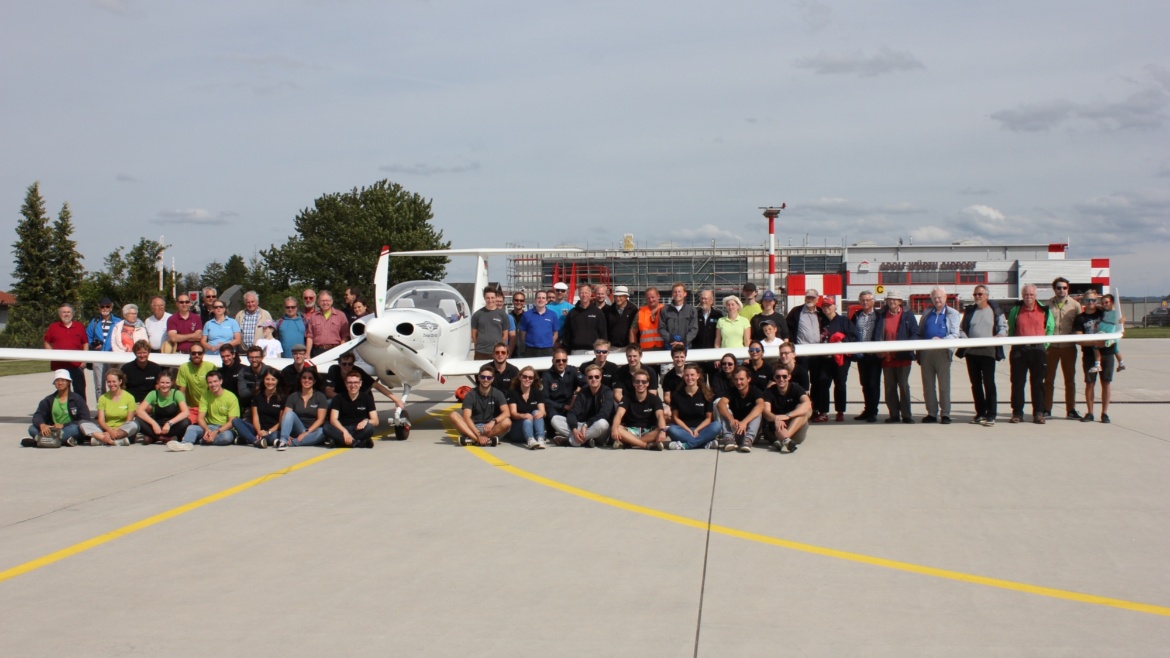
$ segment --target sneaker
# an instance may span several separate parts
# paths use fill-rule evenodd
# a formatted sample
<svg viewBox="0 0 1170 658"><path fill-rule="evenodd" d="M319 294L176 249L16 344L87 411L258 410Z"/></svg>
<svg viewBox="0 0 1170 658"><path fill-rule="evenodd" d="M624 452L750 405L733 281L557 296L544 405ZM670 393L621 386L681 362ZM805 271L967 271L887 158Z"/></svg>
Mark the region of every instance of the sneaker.
<svg viewBox="0 0 1170 658"><path fill-rule="evenodd" d="M277 441L276 448L277 451L282 451L286 450L289 446L289 440L286 438L282 438Z"/></svg>
<svg viewBox="0 0 1170 658"><path fill-rule="evenodd" d="M335 441L331 438L327 437L323 442L323 446L327 449L331 449L335 448ZM461 437L461 445L468 445L463 443Z"/></svg>
<svg viewBox="0 0 1170 658"><path fill-rule="evenodd" d="M127 446L131 445L130 438L125 437L114 440L114 445L119 446Z"/></svg>
<svg viewBox="0 0 1170 658"><path fill-rule="evenodd" d="M1046 418L1050 418L1052 417L1052 413L1050 409L1044 411L1044 414Z"/></svg>
<svg viewBox="0 0 1170 658"><path fill-rule="evenodd" d="M876 415L871 415L867 417L865 422L870 423L876 423L877 419Z"/></svg>
<svg viewBox="0 0 1170 658"><path fill-rule="evenodd" d="M37 447L37 440L33 438L23 438L20 443L22 447L33 448Z"/></svg>
<svg viewBox="0 0 1170 658"><path fill-rule="evenodd" d="M787 448L790 454L796 451L798 447L798 444L794 442L790 439L785 439L784 444Z"/></svg>
<svg viewBox="0 0 1170 658"><path fill-rule="evenodd" d="M824 423L829 421L827 413L816 413L813 417L811 422L816 423Z"/></svg>
<svg viewBox="0 0 1170 658"><path fill-rule="evenodd" d="M90 440L90 445L93 446L100 446L105 445L100 441L95 438L91 437Z"/></svg>
<svg viewBox="0 0 1170 658"><path fill-rule="evenodd" d="M931 424L939 422L936 417L928 415L923 418L921 422L924 424Z"/></svg>
<svg viewBox="0 0 1170 658"><path fill-rule="evenodd" d="M190 451L194 448L192 444L176 440L172 440L167 442L166 446L169 451L179 452L186 451Z"/></svg>
<svg viewBox="0 0 1170 658"><path fill-rule="evenodd" d="M1093 422L1095 419L1093 413L1088 413L1079 419L1082 422Z"/></svg>
<svg viewBox="0 0 1170 658"><path fill-rule="evenodd" d="M995 424L995 418L984 418L981 424L985 427L993 427Z"/></svg>
<svg viewBox="0 0 1170 658"><path fill-rule="evenodd" d="M779 452L783 452L784 448L788 441L788 439L779 439L772 443L772 448Z"/></svg>
<svg viewBox="0 0 1170 658"><path fill-rule="evenodd" d="M670 450L684 450L684 444L680 442L676 441L671 441L667 447Z"/></svg>
<svg viewBox="0 0 1170 658"><path fill-rule="evenodd" d="M654 443L650 445L650 448L656 451L660 451L664 450L664 446L663 442L659 441L655 441Z"/></svg>
<svg viewBox="0 0 1170 658"><path fill-rule="evenodd" d="M1009 422L1012 424L1017 424L1022 423L1023 419L1021 415L1013 414L1011 417Z"/></svg>
<svg viewBox="0 0 1170 658"><path fill-rule="evenodd" d="M752 446L746 443L738 448L738 452L743 453L750 453L752 450Z"/></svg>
<svg viewBox="0 0 1170 658"><path fill-rule="evenodd" d="M718 442L713 440L708 442L704 447L704 449L718 450L720 446L719 446Z"/></svg>
<svg viewBox="0 0 1170 658"><path fill-rule="evenodd" d="M736 450L737 446L733 443L729 443L722 446L722 450L725 452L731 452Z"/></svg>
<svg viewBox="0 0 1170 658"><path fill-rule="evenodd" d="M1036 413L1038 414L1033 414L1033 423L1038 424L1046 424L1045 416L1041 413Z"/></svg>
<svg viewBox="0 0 1170 658"><path fill-rule="evenodd" d="M75 447L79 444L76 439L72 437L70 437L64 440L64 444L71 447Z"/></svg>
<svg viewBox="0 0 1170 658"><path fill-rule="evenodd" d="M260 437L255 442L256 447L260 449L265 449L269 447L267 437Z"/></svg>
<svg viewBox="0 0 1170 658"><path fill-rule="evenodd" d="M536 449L540 450L548 447L546 439L536 439Z"/></svg>
<svg viewBox="0 0 1170 658"><path fill-rule="evenodd" d="M590 448L596 448L596 440L593 438L587 438L586 442L585 442L584 446Z"/></svg>
<svg viewBox="0 0 1170 658"><path fill-rule="evenodd" d="M914 424L915 420L911 417L907 416L902 418L901 422L904 424Z"/></svg>
<svg viewBox="0 0 1170 658"><path fill-rule="evenodd" d="M1099 364L1100 363L1094 363L1094 364L1087 372L1092 374L1093 373L1097 373L1101 372L1101 368Z"/></svg>
<svg viewBox="0 0 1170 658"><path fill-rule="evenodd" d="M1080 420L1082 417L1080 413L1073 409L1066 414L1066 419L1071 419Z"/></svg>
<svg viewBox="0 0 1170 658"><path fill-rule="evenodd" d="M470 437L461 434L459 441L461 446L467 446L476 445L478 441L476 441ZM326 440L327 447L332 447L330 438Z"/></svg>
<svg viewBox="0 0 1170 658"><path fill-rule="evenodd" d="M488 445L492 447L497 447L499 444L499 438L497 437L490 437Z"/></svg>
<svg viewBox="0 0 1170 658"><path fill-rule="evenodd" d="M895 416L890 416L892 417L887 418L884 422L888 424L898 423L901 422L899 417Z"/></svg>
<svg viewBox="0 0 1170 658"><path fill-rule="evenodd" d="M835 418L835 422L843 422L845 421L845 417L843 412L837 412Z"/></svg>
<svg viewBox="0 0 1170 658"><path fill-rule="evenodd" d="M983 418L979 416L976 416L971 419L970 424L982 424L983 420Z"/></svg>
<svg viewBox="0 0 1170 658"><path fill-rule="evenodd" d="M945 425L947 424L951 424L952 422L951 418L948 416L942 416L940 420L940 423Z"/></svg>
<svg viewBox="0 0 1170 658"><path fill-rule="evenodd" d="M610 448L614 450L620 450L624 448L623 443L619 440L615 439L610 443Z"/></svg>
<svg viewBox="0 0 1170 658"><path fill-rule="evenodd" d="M1124 362L1125 361L1119 361L1117 366L1116 371L1119 372L1126 370L1126 366Z"/></svg>
<svg viewBox="0 0 1170 658"><path fill-rule="evenodd" d="M1103 412L1100 422L1104 424L1110 424L1111 422L1110 418L1109 418L1108 414L1104 413Z"/></svg>
<svg viewBox="0 0 1170 658"><path fill-rule="evenodd" d="M537 450L538 444L535 438L529 438L526 443L527 449L532 450Z"/></svg>

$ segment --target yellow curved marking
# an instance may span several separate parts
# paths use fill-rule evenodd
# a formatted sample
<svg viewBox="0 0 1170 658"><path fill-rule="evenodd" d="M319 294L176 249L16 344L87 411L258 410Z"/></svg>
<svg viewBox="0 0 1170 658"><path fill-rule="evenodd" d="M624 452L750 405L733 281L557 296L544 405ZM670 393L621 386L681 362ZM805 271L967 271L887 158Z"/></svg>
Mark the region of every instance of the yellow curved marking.
<svg viewBox="0 0 1170 658"><path fill-rule="evenodd" d="M346 448L336 449L249 481L161 513L36 559L0 572L0 582L16 577L88 550L223 499L274 479L294 472L346 452Z"/></svg>
<svg viewBox="0 0 1170 658"><path fill-rule="evenodd" d="M470 446L466 450L490 465L516 476L553 489L599 503L666 521L727 536L822 556L923 575L1025 593L1170 617L1170 607L1149 604L1040 586L931 567L828 548L773 537L713 524L612 498L550 479L513 466L492 455L482 448ZM443 418L449 430L454 429Z"/></svg>

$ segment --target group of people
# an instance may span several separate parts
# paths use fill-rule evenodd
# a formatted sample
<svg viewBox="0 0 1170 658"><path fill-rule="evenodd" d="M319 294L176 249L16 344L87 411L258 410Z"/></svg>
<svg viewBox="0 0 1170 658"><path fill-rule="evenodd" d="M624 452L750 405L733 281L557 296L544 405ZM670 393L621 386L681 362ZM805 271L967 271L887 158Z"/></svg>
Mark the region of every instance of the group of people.
<svg viewBox="0 0 1170 658"><path fill-rule="evenodd" d="M1025 422L1029 394L1031 423L1044 424L1052 415L1057 370L1064 376L1066 418L1088 422L1096 420L1097 384L1100 380L1100 421L1107 424L1113 374L1125 368L1115 341L1091 341L1087 335L1120 331L1124 323L1113 295L1087 291L1080 302L1070 296L1070 282L1061 276L1051 284L1055 295L1043 305L1031 283L1022 287L1020 304L1005 310L991 300L985 285L974 287L974 302L961 311L949 305L947 291L940 285L931 291L929 307L918 317L904 307L902 294L890 290L880 308L872 291L862 292L850 314L839 313L836 297L808 289L803 305L779 314L775 294L745 283L741 296L725 297L722 311L715 309L713 291L700 291L697 306L689 305L686 286L675 283L666 304L655 287L645 290L645 306L630 305L628 287L616 286L612 302L603 286L580 285L577 304L568 303L566 283L533 293L534 305L527 309L525 292L513 293L511 313L502 310L496 289L484 290L488 304L473 316L473 348L476 358L493 359L478 372L477 384L452 418L465 442L488 446L508 436L538 450L549 444L681 449L712 445L750 447L754 438L781 439L780 446L798 446L808 424L846 421L848 370L856 362L864 403L855 421L876 423L884 393L887 423L952 423L951 372L955 357L965 360L976 412L969 422L993 428L998 417L997 362L1009 359L1011 423ZM794 357L798 344L1086 334L1081 346L1086 414L1076 409L1075 365L1077 342L1027 345L914 351L892 348L885 352ZM728 353L715 368L695 365L695 383L686 384L686 349L746 347L749 355L743 364ZM509 356L553 356L550 369L521 378L506 361ZM640 368L640 354L650 350L671 350L674 367L659 380L655 368ZM917 420L911 409L911 369L919 364L926 413ZM605 360L610 348L625 349L630 364L620 369ZM578 372L556 354L595 354ZM706 413L686 411L696 389L708 403ZM789 416L781 427L759 430L780 415ZM648 399L634 381L645 376ZM741 370L747 377L743 391L735 379ZM799 430L797 439L784 434L793 425ZM686 385L691 393L676 395Z"/></svg>

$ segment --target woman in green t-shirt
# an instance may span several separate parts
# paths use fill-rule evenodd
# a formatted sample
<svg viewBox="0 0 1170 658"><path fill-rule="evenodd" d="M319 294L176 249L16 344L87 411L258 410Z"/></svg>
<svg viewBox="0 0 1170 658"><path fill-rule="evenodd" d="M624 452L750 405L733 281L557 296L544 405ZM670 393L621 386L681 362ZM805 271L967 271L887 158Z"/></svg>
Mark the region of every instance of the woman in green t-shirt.
<svg viewBox="0 0 1170 658"><path fill-rule="evenodd" d="M82 432L89 437L91 445L111 445L128 446L141 427L134 418L137 405L133 396L124 390L126 378L122 370L114 368L105 373L106 392L98 398L97 424L87 423L82 424Z"/></svg>
<svg viewBox="0 0 1170 658"><path fill-rule="evenodd" d="M138 407L136 413L140 423L145 445L160 443L165 444L171 440L181 440L189 425L189 409L183 393L174 387L174 376L172 371L168 369L162 371L158 376L155 390L148 393Z"/></svg>

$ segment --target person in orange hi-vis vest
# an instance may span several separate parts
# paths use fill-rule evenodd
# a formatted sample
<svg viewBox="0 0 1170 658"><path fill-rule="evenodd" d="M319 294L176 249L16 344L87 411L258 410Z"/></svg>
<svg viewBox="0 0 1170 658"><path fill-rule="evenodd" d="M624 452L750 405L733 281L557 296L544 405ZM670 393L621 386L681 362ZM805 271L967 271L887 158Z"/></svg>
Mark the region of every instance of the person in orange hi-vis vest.
<svg viewBox="0 0 1170 658"><path fill-rule="evenodd" d="M665 348L665 344L659 332L659 322L662 309L659 293L655 287L649 287L645 294L647 304L639 309L635 324L631 329L630 342L638 344L643 350L660 350Z"/></svg>

